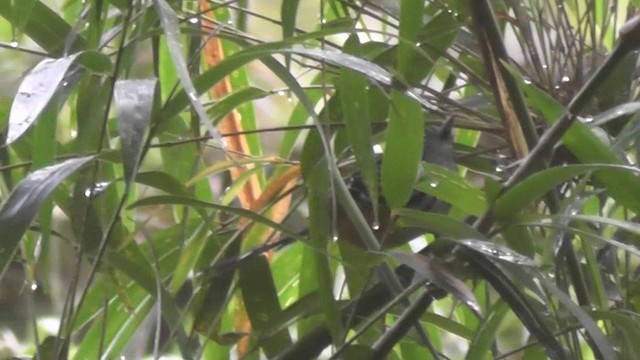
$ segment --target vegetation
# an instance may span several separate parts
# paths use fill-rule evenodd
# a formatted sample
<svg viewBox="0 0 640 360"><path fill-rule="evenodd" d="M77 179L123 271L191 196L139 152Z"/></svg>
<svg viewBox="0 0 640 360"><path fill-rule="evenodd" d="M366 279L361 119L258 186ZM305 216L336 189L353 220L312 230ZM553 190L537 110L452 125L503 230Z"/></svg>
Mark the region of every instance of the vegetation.
<svg viewBox="0 0 640 360"><path fill-rule="evenodd" d="M636 67L640 42L640 18L634 16L639 1L574 0L482 1L443 0L425 1L285 0L281 2L151 0L65 1L19 0L0 2L3 61L30 68L0 103L6 145L1 147L0 278L0 355L79 359L174 356L186 359L265 358L428 359L640 359L635 342L640 333L638 258L640 254L640 180L636 163L640 123ZM393 249L379 246L380 223L365 220L347 186L356 170L374 202L389 205L397 228L423 229L424 237ZM453 121L457 170L449 163L436 164L421 161L425 128L442 127L445 121ZM415 189L451 205L446 212L425 212L405 205ZM336 223L351 218L366 250L341 242ZM374 146L385 149L380 171Z"/></svg>

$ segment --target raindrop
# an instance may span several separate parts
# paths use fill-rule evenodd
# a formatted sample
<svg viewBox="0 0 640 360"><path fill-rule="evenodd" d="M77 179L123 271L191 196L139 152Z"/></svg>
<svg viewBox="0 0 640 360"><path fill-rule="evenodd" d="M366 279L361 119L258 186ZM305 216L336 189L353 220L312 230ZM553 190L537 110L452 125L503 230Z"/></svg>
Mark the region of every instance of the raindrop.
<svg viewBox="0 0 640 360"><path fill-rule="evenodd" d="M590 123L594 121L594 118L592 116L588 116L586 117L582 120L586 123Z"/></svg>
<svg viewBox="0 0 640 360"><path fill-rule="evenodd" d="M326 18L321 18L320 20L321 24L326 24L327 22Z"/></svg>
<svg viewBox="0 0 640 360"><path fill-rule="evenodd" d="M286 94L287 93L283 90L279 90L281 91L277 91L277 95L281 96L285 96Z"/></svg>
<svg viewBox="0 0 640 360"><path fill-rule="evenodd" d="M38 286L36 282L32 282L30 285L30 290L32 291L36 291L38 288Z"/></svg>
<svg viewBox="0 0 640 360"><path fill-rule="evenodd" d="M333 234L332 239L334 242L338 240L339 239L337 234Z"/></svg>
<svg viewBox="0 0 640 360"><path fill-rule="evenodd" d="M191 91L188 95L191 100L196 101L198 100L198 95L196 93L192 92Z"/></svg>
<svg viewBox="0 0 640 360"><path fill-rule="evenodd" d="M542 64L542 68L544 69L548 69L548 65L546 64Z"/></svg>
<svg viewBox="0 0 640 360"><path fill-rule="evenodd" d="M63 87L67 87L69 85L68 81L64 81L62 84Z"/></svg>
<svg viewBox="0 0 640 360"><path fill-rule="evenodd" d="M437 188L439 186L439 182L435 180L433 182L432 180L429 184L430 187L433 188Z"/></svg>
<svg viewBox="0 0 640 360"><path fill-rule="evenodd" d="M189 22L189 23L193 24L197 24L199 23L199 19L197 17L193 17L188 20Z"/></svg>
<svg viewBox="0 0 640 360"><path fill-rule="evenodd" d="M227 20L226 24L231 26L234 25L234 24L233 20Z"/></svg>
<svg viewBox="0 0 640 360"><path fill-rule="evenodd" d="M13 39L9 44L10 47L14 48L18 48L19 44L19 42L15 39Z"/></svg>
<svg viewBox="0 0 640 360"><path fill-rule="evenodd" d="M495 170L497 173L501 173L504 172L504 167L499 165L497 166L496 166Z"/></svg>
<svg viewBox="0 0 640 360"><path fill-rule="evenodd" d="M415 45L416 47L420 47L421 45L421 43L420 42L416 42Z"/></svg>
<svg viewBox="0 0 640 360"><path fill-rule="evenodd" d="M566 83L570 81L570 78L569 77L565 75L565 76L562 77L561 80L562 83Z"/></svg>
<svg viewBox="0 0 640 360"><path fill-rule="evenodd" d="M287 97L287 102L292 103L293 102L293 98L291 97Z"/></svg>
<svg viewBox="0 0 640 360"><path fill-rule="evenodd" d="M87 188L84 193L86 197L91 198L101 195L106 189L110 184L110 182L98 182L91 187Z"/></svg>
<svg viewBox="0 0 640 360"><path fill-rule="evenodd" d="M374 221L371 226L371 227L374 231L378 231L380 229L380 225L378 221Z"/></svg>
<svg viewBox="0 0 640 360"><path fill-rule="evenodd" d="M533 84L532 83L532 81L528 78L524 77L523 80L523 82L527 85Z"/></svg>

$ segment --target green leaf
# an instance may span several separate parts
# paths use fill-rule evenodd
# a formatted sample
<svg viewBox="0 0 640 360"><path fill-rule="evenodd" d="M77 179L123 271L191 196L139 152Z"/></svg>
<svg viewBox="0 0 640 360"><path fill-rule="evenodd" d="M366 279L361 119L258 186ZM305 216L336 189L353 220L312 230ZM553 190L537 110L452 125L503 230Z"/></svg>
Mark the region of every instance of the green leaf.
<svg viewBox="0 0 640 360"><path fill-rule="evenodd" d="M585 125L579 122L574 122L564 135L562 141L567 148L584 164L622 164L622 160ZM636 212L640 212L640 194L633 189L640 188L640 178L629 172L596 172L595 177L606 185L609 195L621 204L628 207ZM530 84L525 84L520 78L522 88L527 98L527 103L532 107L540 111L547 122L553 123L561 117L565 110L552 96Z"/></svg>
<svg viewBox="0 0 640 360"><path fill-rule="evenodd" d="M296 22L297 13L300 0L283 0L280 8L281 10L282 32L282 36L284 40L293 36L295 32Z"/></svg>
<svg viewBox="0 0 640 360"><path fill-rule="evenodd" d="M428 194L436 197L456 207L470 215L480 216L487 210L487 203L483 192L471 183L465 178L456 172L435 164L423 162L422 166L424 170L424 174L414 188ZM428 137L425 141L429 141Z"/></svg>
<svg viewBox="0 0 640 360"><path fill-rule="evenodd" d="M185 90L189 101L200 119L201 124L220 144L224 143L218 132L213 126L202 104L198 98L198 93L190 76L186 61L183 54L183 46L180 40L180 33L178 23L178 18L175 12L165 0L153 0L154 4L160 20L167 42L167 47L174 65L175 70L182 86Z"/></svg>
<svg viewBox="0 0 640 360"><path fill-rule="evenodd" d="M437 285L463 302L478 318L482 317L481 312L481 308L472 291L468 288L464 282L456 277L444 267L428 257L420 254L410 253L392 253L391 255L403 264L407 265L416 271L416 273L430 280Z"/></svg>
<svg viewBox="0 0 640 360"><path fill-rule="evenodd" d="M546 169L530 176L500 196L496 201L493 208L493 216L496 221L508 221L514 218L525 208L532 205L535 200L542 197L549 191L553 190L559 185L571 179L576 176L582 175L593 171L597 171L596 176L608 173L607 178L613 178L617 176L621 178L627 175L635 176L632 172L640 172L636 167L629 166L606 164L587 164L583 165L570 165Z"/></svg>
<svg viewBox="0 0 640 360"><path fill-rule="evenodd" d="M192 359L191 351L189 347L181 315L174 298L162 285L161 281L158 277L160 274L155 273L148 262L143 260L134 261L128 258L119 252L111 252L109 255L110 264L124 273L147 291L150 295L154 297L161 308L164 317L173 332L174 330L180 348L181 354L184 359Z"/></svg>
<svg viewBox="0 0 640 360"><path fill-rule="evenodd" d="M55 57L62 56L66 46L67 38L72 29L70 25L55 12L40 1L36 1L31 7L30 12L23 29L25 34L29 37L48 53ZM12 10L11 1L0 1L0 15L12 22L14 21ZM81 37L76 37L70 49L66 49L68 53L74 53L86 49L86 41Z"/></svg>
<svg viewBox="0 0 640 360"><path fill-rule="evenodd" d="M373 209L378 209L379 189L378 180L379 176L379 172L373 151L371 119L369 114L368 91L368 83L365 77L351 70L345 69L341 69L340 76L337 80L338 94L342 108L347 135L355 156L359 174L366 186L369 196L373 203Z"/></svg>
<svg viewBox="0 0 640 360"><path fill-rule="evenodd" d="M80 65L86 69L91 71L97 74L104 75L110 75L113 71L114 65L111 60L108 56L97 51L89 50L91 51L85 51L80 53L76 61Z"/></svg>
<svg viewBox="0 0 640 360"><path fill-rule="evenodd" d="M496 342L498 329L509 309L506 303L502 301L498 301L491 309L488 314L486 319L482 322L480 328L475 333L475 335L469 346L466 358L468 360L484 360L488 354L490 356L491 346Z"/></svg>
<svg viewBox="0 0 640 360"><path fill-rule="evenodd" d="M9 120L6 144L10 144L22 136L37 119L40 114L58 91L60 86L64 86L65 77L69 69L79 54L75 54L70 56L59 59L47 59L43 60L30 71L21 82L11 108Z"/></svg>
<svg viewBox="0 0 640 360"><path fill-rule="evenodd" d="M407 74L411 72L410 64L412 59L416 53L416 40L419 29L422 27L423 22L424 6L423 2L417 1L402 1L400 11L399 35L397 69L400 74Z"/></svg>
<svg viewBox="0 0 640 360"><path fill-rule="evenodd" d="M382 161L381 178L382 190L384 197L391 208L399 208L405 205L411 196L418 170L418 166L421 160L424 138L424 121L420 104L400 92L393 90L391 96L390 120L387 133L385 153Z"/></svg>
<svg viewBox="0 0 640 360"><path fill-rule="evenodd" d="M530 273L537 278L548 291L554 295L558 300L578 321L581 324L591 340L589 344L597 355L596 356L606 360L613 360L618 358L611 342L604 334L594 319L590 316L566 294L551 281L547 279L544 275L529 268Z"/></svg>
<svg viewBox="0 0 640 360"><path fill-rule="evenodd" d="M160 205L158 204L171 205L182 205L195 207L210 208L230 213L238 216L245 217L258 223L261 223L270 227L284 234L296 238L300 237L297 233L290 230L286 227L250 210L228 206L202 201L191 197L171 195L160 195L144 198L139 200L130 205L129 208L131 209L143 206Z"/></svg>
<svg viewBox="0 0 640 360"><path fill-rule="evenodd" d="M122 148L122 158L124 169L125 185L129 187L137 171L143 153L145 142L145 135L148 129L153 109L157 83L157 79L151 79L149 80L121 80L116 82L114 90L114 96L116 112L118 116L118 127Z"/></svg>
<svg viewBox="0 0 640 360"><path fill-rule="evenodd" d="M260 256L253 259L239 269L239 285L242 291L245 306L253 327L258 331L269 329L282 312L271 272L269 268L268 260L264 256ZM268 358L272 358L276 356L281 349L285 348L291 344L291 339L287 329L285 328L272 334L261 342L261 346L264 350L265 354Z"/></svg>
<svg viewBox="0 0 640 360"><path fill-rule="evenodd" d="M95 157L84 157L70 160L34 171L21 181L11 193L0 210L0 231L3 235L0 245L0 279L14 255L22 237L37 214L40 206L64 179L93 159Z"/></svg>

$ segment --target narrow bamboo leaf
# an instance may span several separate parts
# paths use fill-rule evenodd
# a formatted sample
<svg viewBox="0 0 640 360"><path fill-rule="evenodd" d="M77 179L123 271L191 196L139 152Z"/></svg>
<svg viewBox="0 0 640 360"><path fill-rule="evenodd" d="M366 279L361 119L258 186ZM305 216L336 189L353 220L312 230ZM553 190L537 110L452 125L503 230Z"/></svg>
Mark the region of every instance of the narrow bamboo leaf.
<svg viewBox="0 0 640 360"><path fill-rule="evenodd" d="M601 358L607 360L619 359L611 342L603 333L594 319L588 314L567 295L552 282L548 280L545 276L537 271L530 269L530 273L538 279L546 289L554 295L559 301L578 321L581 324L591 340L590 344L597 358Z"/></svg>
<svg viewBox="0 0 640 360"><path fill-rule="evenodd" d="M270 92L265 91L254 87L245 87L215 102L209 109L209 113L214 122L242 105L251 103L251 101L258 100L270 95ZM248 129L244 128L245 131L254 129Z"/></svg>
<svg viewBox="0 0 640 360"><path fill-rule="evenodd" d="M169 173L161 171L150 171L146 172L141 172L136 174L136 182L161 190L169 194L185 196L189 196L190 194L187 188Z"/></svg>
<svg viewBox="0 0 640 360"><path fill-rule="evenodd" d="M35 1L30 9L30 13L23 28L24 33L46 51L53 56L62 56L62 54L68 34L71 30L71 26L54 11L40 1ZM11 1L0 1L0 15L10 21L13 19ZM85 39L78 37L74 43L71 52L75 52L85 50L86 44Z"/></svg>
<svg viewBox="0 0 640 360"><path fill-rule="evenodd" d="M165 205L182 205L195 207L210 208L230 213L238 216L245 217L258 223L261 223L270 227L282 233L287 236L298 238L299 234L290 230L286 227L254 212L244 209L202 201L191 197L170 195L159 195L145 198L137 201L130 205L129 208L132 209L137 207L164 204Z"/></svg>
<svg viewBox="0 0 640 360"><path fill-rule="evenodd" d="M473 339L475 332L473 329L469 328L466 324L462 324L454 319L431 312L427 312L421 316L421 321L423 321L432 324L437 327L448 333L450 333L460 337L463 339L470 341Z"/></svg>
<svg viewBox="0 0 640 360"><path fill-rule="evenodd" d="M634 101L636 102L628 102L614 107L604 112L593 117L592 121L589 122L588 126L601 126L609 122L622 117L627 117L633 115L639 111L640 111L640 102Z"/></svg>
<svg viewBox="0 0 640 360"><path fill-rule="evenodd" d="M13 9L12 13L13 17L12 22L15 27L17 31L22 32L23 28L27 23L30 16L36 0L22 0L13 2Z"/></svg>
<svg viewBox="0 0 640 360"><path fill-rule="evenodd" d="M58 59L46 59L42 61L31 70L25 77L19 86L17 94L14 99L10 112L6 144L10 144L22 136L37 119L46 106L63 83L68 70L78 55L78 53L70 56Z"/></svg>
<svg viewBox="0 0 640 360"><path fill-rule="evenodd" d="M415 187L416 189L438 198L460 209L470 215L481 216L486 210L487 206L487 202L483 192L458 173L445 168L439 165L424 162L422 166L424 170L424 174ZM429 141L428 137L425 141Z"/></svg>
<svg viewBox="0 0 640 360"><path fill-rule="evenodd" d="M114 92L115 106L118 118L118 126L122 148L122 158L124 170L124 175L126 186L129 187L137 171L141 158L145 141L145 137L151 117L154 101L157 79L151 79L147 80L121 80L116 82Z"/></svg>
<svg viewBox="0 0 640 360"><path fill-rule="evenodd" d="M611 321L614 326L617 337L625 340L620 342L621 354L621 358L626 359L633 359L640 358L640 350L635 342L640 338L640 316L635 312L623 310L613 310L609 311L595 311L591 313L596 320L606 320Z"/></svg>
<svg viewBox="0 0 640 360"><path fill-rule="evenodd" d="M381 184L384 197L391 208L398 208L404 206L411 195L418 172L418 166L421 160L424 138L424 125L422 109L419 103L413 100L406 95L394 90L391 95L390 121L387 133L385 153L383 159L381 173Z"/></svg>
<svg viewBox="0 0 640 360"><path fill-rule="evenodd" d="M345 69L340 70L340 76L337 80L338 90L348 137L355 156L360 176L365 184L369 194L369 198L373 201L373 209L378 209L379 187L378 182L379 174L373 150L371 119L369 114L368 93L368 83L365 77L351 70Z"/></svg>
<svg viewBox="0 0 640 360"><path fill-rule="evenodd" d="M262 256L255 258L240 268L239 275L239 285L242 291L245 306L253 327L258 331L269 329L281 315L282 311L278 298L278 294L273 279L266 257ZM291 344L291 339L286 328L272 334L261 342L261 346L263 349L267 358L273 358L283 349L287 347Z"/></svg>
<svg viewBox="0 0 640 360"><path fill-rule="evenodd" d="M392 253L391 255L399 261L415 270L420 275L428 279L463 302L478 318L482 318L481 308L472 291L466 285L463 281L457 278L445 268L427 257L420 254L410 253Z"/></svg>
<svg viewBox="0 0 640 360"><path fill-rule="evenodd" d="M154 298L161 307L163 316L173 332L175 332L181 354L184 359L193 359L183 326L181 315L173 296L163 287L158 288L158 281L157 277L161 274L154 274L152 269L149 263L145 261L133 261L120 252L111 252L109 255L110 264L117 268L137 283L149 293Z"/></svg>
<svg viewBox="0 0 640 360"><path fill-rule="evenodd" d="M500 196L496 201L493 208L494 219L498 221L508 221L516 216L525 208L532 205L535 200L542 197L549 191L553 190L559 185L571 179L576 176L586 174L592 171L598 171L597 174L609 173L608 178L612 178L617 175L631 175L635 177L632 172L640 172L637 167L609 164L587 164L583 165L569 165L561 167L550 168L536 173L521 182Z"/></svg>
<svg viewBox="0 0 640 360"><path fill-rule="evenodd" d="M466 258L475 269L500 295L501 299L505 301L527 329L540 343L544 348L548 356L553 359L565 359L566 355L564 350L542 318L530 304L523 292L519 290L513 282L494 264L483 256L478 256L474 254L469 254Z"/></svg>
<svg viewBox="0 0 640 360"><path fill-rule="evenodd" d="M80 65L86 69L98 74L104 75L108 75L112 73L114 65L111 61L111 59L106 55L97 51L91 50L80 53L76 61Z"/></svg>
<svg viewBox="0 0 640 360"><path fill-rule="evenodd" d="M475 333L475 335L469 346L466 357L467 360L483 360L490 354L491 346L496 342L498 329L509 309L506 303L502 301L498 301L491 309L486 319L481 324L480 328Z"/></svg>
<svg viewBox="0 0 640 360"><path fill-rule="evenodd" d="M371 80L390 85L392 81L392 76L387 70L373 63L354 56L335 51L330 51L318 49L291 48L291 42L276 42L260 45L254 45L225 58L216 66L209 69L194 80L194 85L198 93L202 93L235 70L251 61L260 59L280 77L283 71L290 75L284 67L280 71L274 67L282 65L278 62L268 60L270 55L278 53L292 53L321 59L336 65L348 68L361 73ZM190 101L186 90L181 90L168 102L165 108L166 112L166 118L171 118L179 114ZM327 36L345 31L345 29L330 29L317 33L312 33L316 36ZM297 39L300 40L312 34Z"/></svg>
<svg viewBox="0 0 640 360"><path fill-rule="evenodd" d="M198 115L202 125L211 135L216 140L223 145L224 143L218 132L213 126L203 106L200 102L198 93L190 76L183 53L183 46L180 40L180 32L178 22L178 18L175 12L165 0L154 0L154 4L167 40L167 46L177 74L181 84L185 90L189 101Z"/></svg>
<svg viewBox="0 0 640 360"><path fill-rule="evenodd" d="M409 67L412 59L416 54L416 40L419 29L421 28L423 23L424 5L421 1L402 1L400 9L399 36L400 40L398 44L397 70L401 74L409 73L411 70Z"/></svg>
<svg viewBox="0 0 640 360"><path fill-rule="evenodd" d="M525 266L535 267L536 265L535 260L520 254L513 250L505 246L492 242L475 239L461 239L455 241L460 244L461 244L474 251L479 253L505 262Z"/></svg>
<svg viewBox="0 0 640 360"><path fill-rule="evenodd" d="M319 295L320 304L324 314L326 323L330 331L334 344L340 344L343 334L342 321L339 308L333 293L333 285L334 281L328 257L325 254L329 241L334 237L331 213L327 208L330 204L329 200L331 196L330 189L327 185L331 180L325 156L320 162L309 156L311 146L308 141L305 148L307 150L306 157L302 165L305 175L305 184L308 189L309 217L310 223L309 227L310 241L315 250L311 255L312 264L315 277L314 281ZM320 151L321 147L314 140L315 136L311 139L311 143L316 143L316 151Z"/></svg>
<svg viewBox="0 0 640 360"><path fill-rule="evenodd" d="M68 160L62 163L40 169L30 174L18 184L0 209L0 231L3 235L0 245L0 279L17 250L21 238L35 217L42 203L65 178L95 157L85 157Z"/></svg>
<svg viewBox="0 0 640 360"><path fill-rule="evenodd" d="M104 304L104 288L100 293L99 311L93 316L99 316L104 310L108 315L107 321L94 321L89 328L73 355L73 360L99 359L98 350L102 349L104 358L118 358L135 333L139 331L141 325L146 318L156 302L146 291L137 286L126 288L126 300L119 296L111 300L105 309ZM120 311L123 309L129 309L132 311Z"/></svg>
<svg viewBox="0 0 640 360"><path fill-rule="evenodd" d="M283 0L281 7L282 35L283 39L291 38L295 34L296 20L298 8L300 0Z"/></svg>
<svg viewBox="0 0 640 360"><path fill-rule="evenodd" d="M621 159L589 129L586 125L575 121L562 138L563 144L584 164L622 164ZM640 212L640 195L635 189L640 188L640 178L629 172L599 172L595 174L596 178L606 185L609 195L620 203L636 212ZM529 106L540 111L548 122L552 123L561 117L565 110L563 106L557 102L557 100L531 84L525 84L520 78L522 88L527 98Z"/></svg>
<svg viewBox="0 0 640 360"><path fill-rule="evenodd" d="M452 239L472 238L479 239L484 239L488 241L483 234L464 222L446 215L419 211L404 208L396 210L396 213L400 218L401 223L398 225L424 228L426 231L433 232Z"/></svg>

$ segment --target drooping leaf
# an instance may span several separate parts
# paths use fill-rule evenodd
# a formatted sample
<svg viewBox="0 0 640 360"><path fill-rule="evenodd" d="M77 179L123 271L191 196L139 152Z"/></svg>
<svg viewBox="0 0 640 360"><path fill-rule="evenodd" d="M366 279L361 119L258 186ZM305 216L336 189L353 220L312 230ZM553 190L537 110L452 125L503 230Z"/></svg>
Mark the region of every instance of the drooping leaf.
<svg viewBox="0 0 640 360"><path fill-rule="evenodd" d="M150 79L148 80L125 80L117 81L115 85L114 92L115 105L118 118L118 126L122 148L122 158L124 169L125 184L129 187L137 171L143 152L143 148L145 141L145 137L151 117L154 101L157 79Z"/></svg>
<svg viewBox="0 0 640 360"><path fill-rule="evenodd" d="M11 193L0 210L0 231L3 235L0 241L0 279L16 251L21 238L37 214L41 204L66 177L83 166L95 157L82 157L68 160L64 162L37 170L21 181Z"/></svg>
<svg viewBox="0 0 640 360"><path fill-rule="evenodd" d="M482 318L482 313L481 308L472 291L466 285L463 281L457 278L448 270L428 257L419 254L409 253L393 253L392 256L402 263L414 269L418 274L430 280L444 290L450 293L464 303L477 317Z"/></svg>
<svg viewBox="0 0 640 360"><path fill-rule="evenodd" d="M475 333L475 335L469 347L466 358L468 360L483 360L489 352L492 344L496 341L498 329L502 322L509 308L505 302L500 301L491 308L486 319L482 323L479 329Z"/></svg>
<svg viewBox="0 0 640 360"><path fill-rule="evenodd" d="M75 54L70 56L58 59L46 59L42 61L28 73L21 83L13 102L10 113L6 143L7 145L12 143L25 133L42 112L63 83L68 70L79 54Z"/></svg>
<svg viewBox="0 0 640 360"><path fill-rule="evenodd" d="M280 306L272 275L266 257L257 257L250 261L244 266L240 268L239 275L239 285L242 290L244 302L247 312L254 328L259 331L267 329L272 326L275 318L279 317L282 310ZM281 329L262 341L261 346L268 358L272 358L276 356L280 350L291 344L291 339L287 329Z"/></svg>
<svg viewBox="0 0 640 360"><path fill-rule="evenodd" d="M594 319L588 314L566 294L561 290L551 281L542 274L537 271L529 269L530 273L537 278L548 291L555 295L558 300L578 321L584 328L591 341L589 344L597 355L596 356L606 360L613 360L618 358L612 343L604 334Z"/></svg>
<svg viewBox="0 0 640 360"><path fill-rule="evenodd" d="M383 195L391 208L399 208L406 204L412 192L418 171L418 167L422 156L423 141L430 141L424 138L424 123L421 105L405 94L393 90L391 97L390 121L387 133L385 154L383 158L381 173L381 182Z"/></svg>
<svg viewBox="0 0 640 360"><path fill-rule="evenodd" d="M631 166L627 166L610 164L586 164L584 165L571 165L546 169L532 175L507 191L496 200L493 209L494 218L499 221L503 221L511 219L526 207L532 205L534 200L540 198L560 184L572 178L593 171L601 170L597 174L609 173L609 179L617 174L627 174L640 171L636 168Z"/></svg>
<svg viewBox="0 0 640 360"><path fill-rule="evenodd" d="M71 26L60 16L41 1L35 1L30 10L29 16L25 20L23 31L26 35L53 56L62 56L68 34L71 30ZM10 21L13 19L11 1L0 1L0 15ZM85 50L86 42L83 38L77 37L70 52L75 52Z"/></svg>
<svg viewBox="0 0 640 360"><path fill-rule="evenodd" d="M180 33L178 23L178 18L175 12L165 0L154 0L154 4L160 20L167 42L170 55L174 65L175 70L181 83L187 94L188 99L198 115L201 124L220 144L224 144L218 132L213 126L200 100L197 92L188 70L186 61L182 52L183 46L180 40Z"/></svg>

